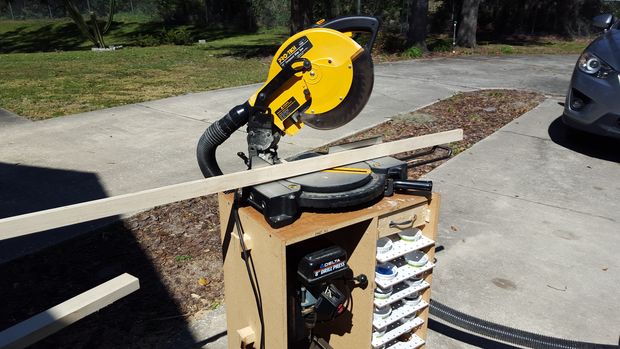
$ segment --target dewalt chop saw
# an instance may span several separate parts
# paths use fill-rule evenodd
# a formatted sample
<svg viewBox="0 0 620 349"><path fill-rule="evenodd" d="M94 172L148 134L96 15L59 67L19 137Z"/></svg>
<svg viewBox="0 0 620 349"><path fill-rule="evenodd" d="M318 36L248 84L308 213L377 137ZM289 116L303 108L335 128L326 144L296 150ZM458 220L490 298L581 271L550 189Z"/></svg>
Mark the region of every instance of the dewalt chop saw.
<svg viewBox="0 0 620 349"><path fill-rule="evenodd" d="M308 29L293 35L278 49L270 66L267 82L246 102L233 108L222 118L211 125L200 138L197 149L197 156L200 169L205 177L217 176L222 174L215 157L217 147L229 138L236 130L247 124L248 155L238 153L249 169L280 163L277 152L279 139L284 135L293 136L305 125L315 129L328 130L343 126L359 114L369 99L373 87L374 77L371 50L377 36L379 22L375 17L353 16L320 22ZM356 206L390 193L395 188L429 190L428 184L406 182L406 163L392 158L382 158L350 165L344 169L329 170L268 183L243 189L245 201L262 211L268 222L274 227L279 227L292 223L303 208L328 209ZM366 40L363 46L355 40L358 36ZM304 158L320 154L303 154Z"/></svg>

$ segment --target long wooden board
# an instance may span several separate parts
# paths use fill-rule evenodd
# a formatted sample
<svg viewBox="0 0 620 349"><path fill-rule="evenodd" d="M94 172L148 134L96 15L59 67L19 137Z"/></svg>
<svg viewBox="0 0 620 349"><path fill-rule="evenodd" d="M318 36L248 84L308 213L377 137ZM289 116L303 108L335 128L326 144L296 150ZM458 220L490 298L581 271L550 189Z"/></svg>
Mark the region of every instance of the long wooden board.
<svg viewBox="0 0 620 349"><path fill-rule="evenodd" d="M188 182L132 193L31 213L0 219L0 241L37 232L92 220L150 208L156 206L215 193L259 184L376 158L462 140L464 132L460 129L414 137L353 150L344 151L315 158L306 159L204 179Z"/></svg>
<svg viewBox="0 0 620 349"><path fill-rule="evenodd" d="M129 274L125 273L64 302L0 332L0 349L27 347L67 326L139 289L139 279Z"/></svg>

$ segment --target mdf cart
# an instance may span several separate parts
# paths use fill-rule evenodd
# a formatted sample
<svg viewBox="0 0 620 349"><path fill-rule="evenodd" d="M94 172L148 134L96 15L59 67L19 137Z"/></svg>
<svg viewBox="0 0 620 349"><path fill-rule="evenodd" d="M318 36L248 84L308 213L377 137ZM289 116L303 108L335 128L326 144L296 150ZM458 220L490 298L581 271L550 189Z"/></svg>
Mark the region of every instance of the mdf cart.
<svg viewBox="0 0 620 349"><path fill-rule="evenodd" d="M352 309L323 326L317 326L315 333L322 337L334 348L382 348L390 342L389 348L424 348L427 330L428 306L434 261L434 244L437 228L440 197L436 192L425 196L400 194L384 198L371 206L352 211L332 213L316 213L304 212L293 224L277 229L270 227L261 213L251 207L241 207L238 212L243 227L246 247L251 253L262 298L265 328L262 334L255 300L242 254L238 232L231 214L233 203L233 194L219 194L222 247L224 259L225 300L227 316L228 348L258 348L258 339L264 335L265 347L271 349L287 348L289 294L294 277L290 270L301 249L311 247L314 239L325 239L344 248L348 254L348 264L355 275L364 274L368 277L368 286L364 289L355 287L351 292ZM399 260L405 254L415 250L425 251L429 261L422 267L399 266L396 278L389 280L375 278L376 263ZM397 233L413 227L420 228L424 236L414 243L399 241ZM376 245L378 239L390 235L394 243L390 252L377 255ZM375 299L374 292L377 284L383 287L394 285L394 291L388 299ZM375 306L391 304L394 309L386 319L373 317ZM420 292L423 300L414 306L405 304L402 299L414 292ZM406 280L415 276L422 276L424 281L420 285L404 287ZM388 326L385 334L377 337L377 329ZM416 314L414 321L402 322L403 317L412 318L411 314ZM397 338L407 340L395 342Z"/></svg>

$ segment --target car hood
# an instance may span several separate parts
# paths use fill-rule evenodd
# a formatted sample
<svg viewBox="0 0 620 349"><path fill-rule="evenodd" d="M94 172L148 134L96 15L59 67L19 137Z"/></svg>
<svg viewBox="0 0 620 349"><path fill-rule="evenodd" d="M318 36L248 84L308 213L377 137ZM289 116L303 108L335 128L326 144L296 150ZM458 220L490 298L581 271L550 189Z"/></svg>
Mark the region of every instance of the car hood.
<svg viewBox="0 0 620 349"><path fill-rule="evenodd" d="M620 30L616 29L612 29L607 32L593 41L586 50L594 54L606 62L617 71L620 71Z"/></svg>

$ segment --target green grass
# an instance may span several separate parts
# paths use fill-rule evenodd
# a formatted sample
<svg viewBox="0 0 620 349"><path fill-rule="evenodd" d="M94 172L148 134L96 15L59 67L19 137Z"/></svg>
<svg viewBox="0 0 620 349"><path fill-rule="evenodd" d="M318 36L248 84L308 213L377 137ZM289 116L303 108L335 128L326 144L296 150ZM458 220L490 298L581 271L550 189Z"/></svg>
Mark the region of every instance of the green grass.
<svg viewBox="0 0 620 349"><path fill-rule="evenodd" d="M478 46L474 49L459 49L459 53L466 53L487 54L491 55L504 54L574 54L581 53L585 48L595 37L581 38L571 40L567 40L555 37L525 37L527 38L507 40L504 42L496 42L480 41Z"/></svg>
<svg viewBox="0 0 620 349"><path fill-rule="evenodd" d="M273 54L285 37L281 30L271 30L248 35L234 34L218 31L205 32L206 45L144 47L129 47L113 52L92 52L87 50L63 52L20 53L0 54L0 106L16 113L36 120L156 99L177 95L265 81L270 60L267 56ZM91 46L86 42L81 42L86 48ZM6 29L10 24L3 24Z"/></svg>
<svg viewBox="0 0 620 349"><path fill-rule="evenodd" d="M428 52L421 56L422 58L463 56L476 55L521 55L554 54L580 54L595 37L578 38L570 40L552 36L544 36L540 37L534 36L513 37L490 40L478 40L478 46L472 49L466 48L456 47L453 54L451 45L452 39L443 35L439 36L432 36L427 40ZM390 54L383 52L376 53L376 62L382 62L406 59L419 58L414 55L409 55L405 52L402 54Z"/></svg>
<svg viewBox="0 0 620 349"><path fill-rule="evenodd" d="M192 257L188 255L177 255L179 256L175 256L175 261L179 262L186 261L190 260Z"/></svg>

